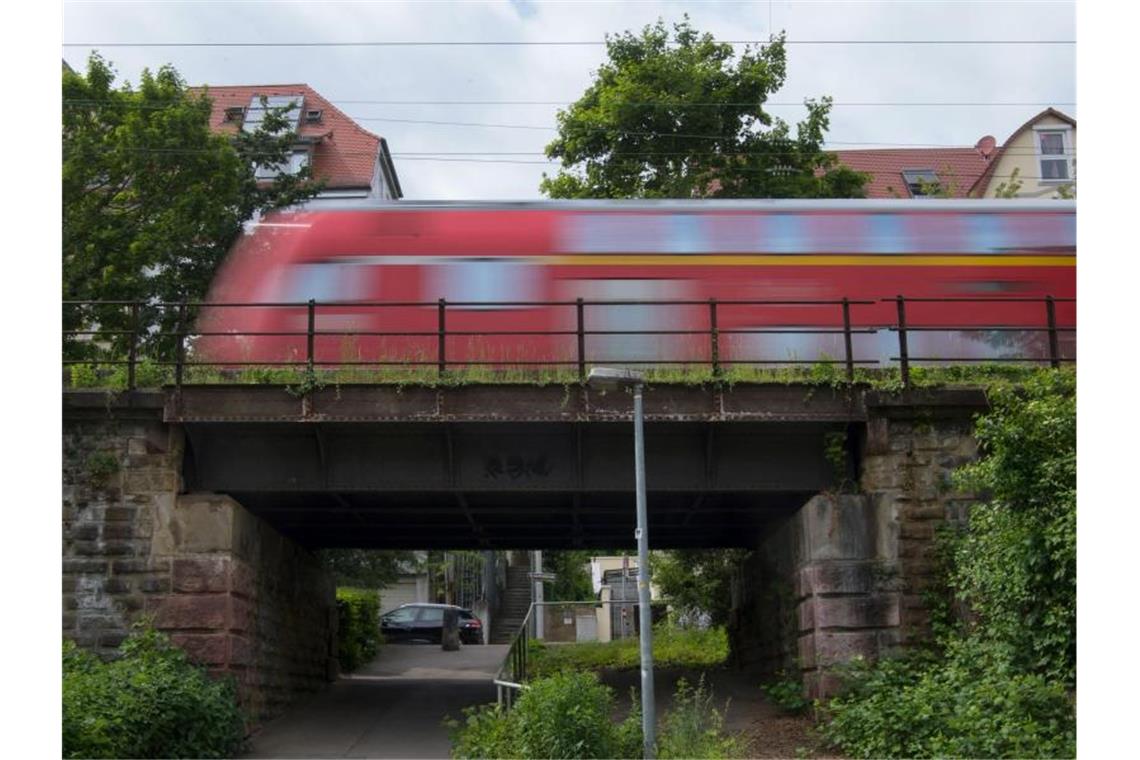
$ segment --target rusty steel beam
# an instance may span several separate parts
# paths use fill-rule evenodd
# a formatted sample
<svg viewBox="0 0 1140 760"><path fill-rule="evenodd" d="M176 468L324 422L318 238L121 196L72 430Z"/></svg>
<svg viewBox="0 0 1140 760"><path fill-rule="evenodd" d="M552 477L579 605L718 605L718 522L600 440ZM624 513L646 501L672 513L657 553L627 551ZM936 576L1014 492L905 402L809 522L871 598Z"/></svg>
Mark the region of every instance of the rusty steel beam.
<svg viewBox="0 0 1140 760"><path fill-rule="evenodd" d="M309 404L304 404L284 386L219 385L211 386L184 385L176 399L174 392L169 393L164 410L167 422L436 422L579 422L628 421L632 419L632 401L624 391L601 392L585 388L523 384L473 385L451 387L400 387L381 385L347 385L317 389L308 394ZM837 389L819 386L740 383L732 386L664 384L648 385L645 390L645 421L798 421L841 422L865 420L861 388Z"/></svg>

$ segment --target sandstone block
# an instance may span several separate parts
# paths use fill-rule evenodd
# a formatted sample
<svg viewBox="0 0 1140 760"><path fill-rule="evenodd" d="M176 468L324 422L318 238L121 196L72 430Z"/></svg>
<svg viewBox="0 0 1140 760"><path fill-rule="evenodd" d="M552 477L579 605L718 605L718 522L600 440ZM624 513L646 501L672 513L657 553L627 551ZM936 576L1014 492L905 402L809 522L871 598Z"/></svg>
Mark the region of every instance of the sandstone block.
<svg viewBox="0 0 1140 760"><path fill-rule="evenodd" d="M807 634L799 637L797 641L797 654L799 662L801 668L810 669L816 667L816 642L814 634Z"/></svg>
<svg viewBox="0 0 1140 760"><path fill-rule="evenodd" d="M155 625L161 629L174 630L206 630L221 631L226 628L228 615L228 598L224 595L183 595L174 594L164 597L149 597L147 607L155 611Z"/></svg>
<svg viewBox="0 0 1140 760"><path fill-rule="evenodd" d="M839 597L827 597L815 599L814 623L818 629L846 629L877 628L898 626L900 619L899 595L886 595Z"/></svg>
<svg viewBox="0 0 1140 760"><path fill-rule="evenodd" d="M809 597L798 604L796 609L797 613L798 629L800 632L813 631L816 626L815 608L818 600L813 597Z"/></svg>
<svg viewBox="0 0 1140 760"><path fill-rule="evenodd" d="M136 537L136 531L134 526L130 523L111 523L103 526L102 532L104 540L116 540L131 539Z"/></svg>
<svg viewBox="0 0 1140 760"><path fill-rule="evenodd" d="M201 593L227 591L229 586L229 560L225 557L197 557L193 558L175 558L172 563L172 588L177 592Z"/></svg>
<svg viewBox="0 0 1140 760"><path fill-rule="evenodd" d="M128 521L134 521L138 511L136 507L114 506L112 507L107 507L104 516L105 522Z"/></svg>
<svg viewBox="0 0 1140 760"><path fill-rule="evenodd" d="M199 664L209 666L223 666L229 663L229 636L222 634L172 634L171 638L172 642L186 651L193 660Z"/></svg>
<svg viewBox="0 0 1140 760"><path fill-rule="evenodd" d="M815 662L817 667L842 663L861 656L866 659L875 659L880 653L880 638L878 631L818 631L814 634Z"/></svg>
<svg viewBox="0 0 1140 760"><path fill-rule="evenodd" d="M81 559L65 558L62 563L62 570L64 574L102 574L107 571L109 563L103 559L89 559L85 558Z"/></svg>

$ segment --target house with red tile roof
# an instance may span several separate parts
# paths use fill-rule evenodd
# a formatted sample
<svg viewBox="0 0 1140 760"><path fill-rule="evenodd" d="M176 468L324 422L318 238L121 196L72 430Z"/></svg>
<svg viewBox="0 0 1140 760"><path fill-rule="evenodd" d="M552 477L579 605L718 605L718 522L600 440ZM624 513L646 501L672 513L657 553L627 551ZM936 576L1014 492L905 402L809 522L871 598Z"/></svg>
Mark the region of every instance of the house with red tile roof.
<svg viewBox="0 0 1140 760"><path fill-rule="evenodd" d="M307 204L314 205L333 200L355 199L381 201L397 200L403 195L386 141L362 127L306 84L277 85L208 86L197 89L213 100L209 127L220 134L235 134L242 130L253 130L263 118L267 108L291 107L286 115L295 126L297 139L290 165L280 170L294 172L311 165L313 176L325 182L323 191ZM258 175L267 179L275 174L271 171L263 171Z"/></svg>
<svg viewBox="0 0 1140 760"><path fill-rule="evenodd" d="M1075 185L1076 120L1050 107L1020 126L1000 147L992 136L984 136L971 148L896 148L836 151L841 164L872 176L865 189L867 198L919 198L929 195L932 189L940 189L955 198L992 198L999 187L1010 180L1016 167L1021 185L1016 197L1051 197L1062 185Z"/></svg>

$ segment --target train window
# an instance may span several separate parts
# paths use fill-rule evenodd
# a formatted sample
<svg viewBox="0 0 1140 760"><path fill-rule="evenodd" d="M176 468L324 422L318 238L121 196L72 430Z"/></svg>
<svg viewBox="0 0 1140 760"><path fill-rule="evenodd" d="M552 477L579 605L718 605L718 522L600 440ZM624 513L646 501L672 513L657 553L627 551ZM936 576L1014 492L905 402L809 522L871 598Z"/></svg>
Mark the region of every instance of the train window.
<svg viewBox="0 0 1140 760"><path fill-rule="evenodd" d="M536 301L542 298L539 266L528 262L502 258L463 258L455 258L427 267L423 296L427 300L445 299L449 301L470 303L516 301ZM465 308L487 308L489 307L471 306Z"/></svg>
<svg viewBox="0 0 1140 760"><path fill-rule="evenodd" d="M295 265L290 268L284 290L283 299L291 302L300 302L312 299L318 302L329 302L353 300L359 300L367 298L375 268L366 265L351 263L306 263Z"/></svg>

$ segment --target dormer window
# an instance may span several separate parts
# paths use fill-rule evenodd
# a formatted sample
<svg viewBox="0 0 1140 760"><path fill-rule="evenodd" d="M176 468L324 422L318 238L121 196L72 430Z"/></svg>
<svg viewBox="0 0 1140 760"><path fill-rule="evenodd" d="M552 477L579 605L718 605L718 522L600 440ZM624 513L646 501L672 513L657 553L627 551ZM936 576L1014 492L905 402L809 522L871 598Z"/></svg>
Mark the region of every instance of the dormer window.
<svg viewBox="0 0 1140 760"><path fill-rule="evenodd" d="M229 107L224 110L224 122L229 123L238 123L242 122L245 114L245 108L240 106L235 107Z"/></svg>
<svg viewBox="0 0 1140 760"><path fill-rule="evenodd" d="M1040 178L1042 182L1067 182L1071 180L1071 174L1069 162L1072 151L1070 143L1070 133L1069 129L1045 128L1035 128L1036 142L1040 171Z"/></svg>
<svg viewBox="0 0 1140 760"><path fill-rule="evenodd" d="M294 149L284 165L272 166L261 166L256 169L255 176L257 180L271 180L282 174L289 175L295 175L311 164L311 152L307 149Z"/></svg>
<svg viewBox="0 0 1140 760"><path fill-rule="evenodd" d="M907 187L912 197L918 198L923 197L929 197L931 193L937 192L940 187L940 181L933 169L919 169L917 170L904 170L902 174Z"/></svg>
<svg viewBox="0 0 1140 760"><path fill-rule="evenodd" d="M306 123L319 123L322 118L322 110L318 109L311 109L306 111L305 118Z"/></svg>
<svg viewBox="0 0 1140 760"><path fill-rule="evenodd" d="M268 111L288 108L284 115L288 124L287 129L296 130L299 125L303 106L303 96L299 95L287 96L269 96L265 97L254 95L251 100L242 128L246 132L253 132L260 128Z"/></svg>

